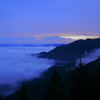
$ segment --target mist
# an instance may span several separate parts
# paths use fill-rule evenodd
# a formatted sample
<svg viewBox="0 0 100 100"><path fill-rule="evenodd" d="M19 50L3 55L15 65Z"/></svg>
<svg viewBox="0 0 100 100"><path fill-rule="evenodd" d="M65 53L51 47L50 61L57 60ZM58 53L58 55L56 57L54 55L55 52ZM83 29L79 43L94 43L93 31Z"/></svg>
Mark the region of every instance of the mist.
<svg viewBox="0 0 100 100"><path fill-rule="evenodd" d="M0 47L0 86L3 87L1 86L11 85L12 87L16 87L23 81L27 81L31 79L38 78L42 73L44 71L50 67L54 64L54 60L45 59L39 58L38 59L36 55L32 56L31 53L36 54L41 52L46 51L46 52L51 50L55 47ZM1 87L0 89L2 90Z"/></svg>
<svg viewBox="0 0 100 100"><path fill-rule="evenodd" d="M85 52L85 54L81 59L82 59L82 63L85 64L89 63L99 58L100 56L100 48L96 49L95 49L91 52ZM76 64L78 67L80 59L78 59L76 60Z"/></svg>

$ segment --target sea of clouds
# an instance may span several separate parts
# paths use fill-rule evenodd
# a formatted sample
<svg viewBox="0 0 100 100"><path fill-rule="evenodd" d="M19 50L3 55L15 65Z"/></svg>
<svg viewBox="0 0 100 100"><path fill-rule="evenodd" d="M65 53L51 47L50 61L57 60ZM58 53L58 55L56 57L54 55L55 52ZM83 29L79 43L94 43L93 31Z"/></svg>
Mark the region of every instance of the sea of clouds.
<svg viewBox="0 0 100 100"><path fill-rule="evenodd" d="M27 81L34 78L39 77L43 71L44 71L50 67L54 64L54 60L53 60L38 58L34 55L33 57L31 54L35 54L46 51L47 52L55 48L53 47L0 47L0 85L2 89L3 85L10 85L14 87L18 86L18 84L19 84L23 81Z"/></svg>

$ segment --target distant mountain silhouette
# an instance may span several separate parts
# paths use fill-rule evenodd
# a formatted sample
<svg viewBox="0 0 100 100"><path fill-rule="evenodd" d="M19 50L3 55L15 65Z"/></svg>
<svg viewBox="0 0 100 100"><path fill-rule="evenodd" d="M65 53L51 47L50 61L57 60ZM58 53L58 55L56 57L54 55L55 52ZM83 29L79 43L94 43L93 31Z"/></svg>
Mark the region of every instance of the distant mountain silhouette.
<svg viewBox="0 0 100 100"><path fill-rule="evenodd" d="M43 52L37 55L39 56L37 57L46 58L57 60L70 61L74 61L78 58L80 58L84 55L86 51L89 52L90 52L94 49L100 48L100 38L96 39L93 39L79 40L73 42L68 44L69 45L64 45L58 46L54 49L48 52Z"/></svg>
<svg viewBox="0 0 100 100"><path fill-rule="evenodd" d="M33 44L29 43L31 44L23 43L0 43L0 47L3 47L1 46L6 47L4 46L9 47L17 47L15 46L20 47L43 47L41 46L45 47L49 47L52 46L56 47L62 45L66 45L64 43L58 44L52 43L54 44L38 44L40 43L36 44Z"/></svg>

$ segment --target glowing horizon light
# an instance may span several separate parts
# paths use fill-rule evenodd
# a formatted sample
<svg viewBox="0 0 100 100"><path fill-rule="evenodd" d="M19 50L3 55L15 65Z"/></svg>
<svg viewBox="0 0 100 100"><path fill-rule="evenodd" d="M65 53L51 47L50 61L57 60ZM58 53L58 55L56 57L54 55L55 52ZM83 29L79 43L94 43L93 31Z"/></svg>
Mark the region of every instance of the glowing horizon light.
<svg viewBox="0 0 100 100"><path fill-rule="evenodd" d="M64 38L69 38L75 40L81 39L94 38L99 38L100 36L80 36L76 35L78 36L61 36Z"/></svg>

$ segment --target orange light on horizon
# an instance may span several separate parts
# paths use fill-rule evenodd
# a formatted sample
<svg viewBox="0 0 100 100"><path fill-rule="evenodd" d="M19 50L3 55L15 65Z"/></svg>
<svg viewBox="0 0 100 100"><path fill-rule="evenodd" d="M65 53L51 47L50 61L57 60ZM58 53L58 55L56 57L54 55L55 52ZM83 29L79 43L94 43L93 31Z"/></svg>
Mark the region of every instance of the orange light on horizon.
<svg viewBox="0 0 100 100"><path fill-rule="evenodd" d="M91 36L79 35L72 35L74 36L70 35L72 36L60 36L64 38L69 38L74 40L83 39L84 40L88 38L92 38L92 39L96 38L100 38L100 36Z"/></svg>

